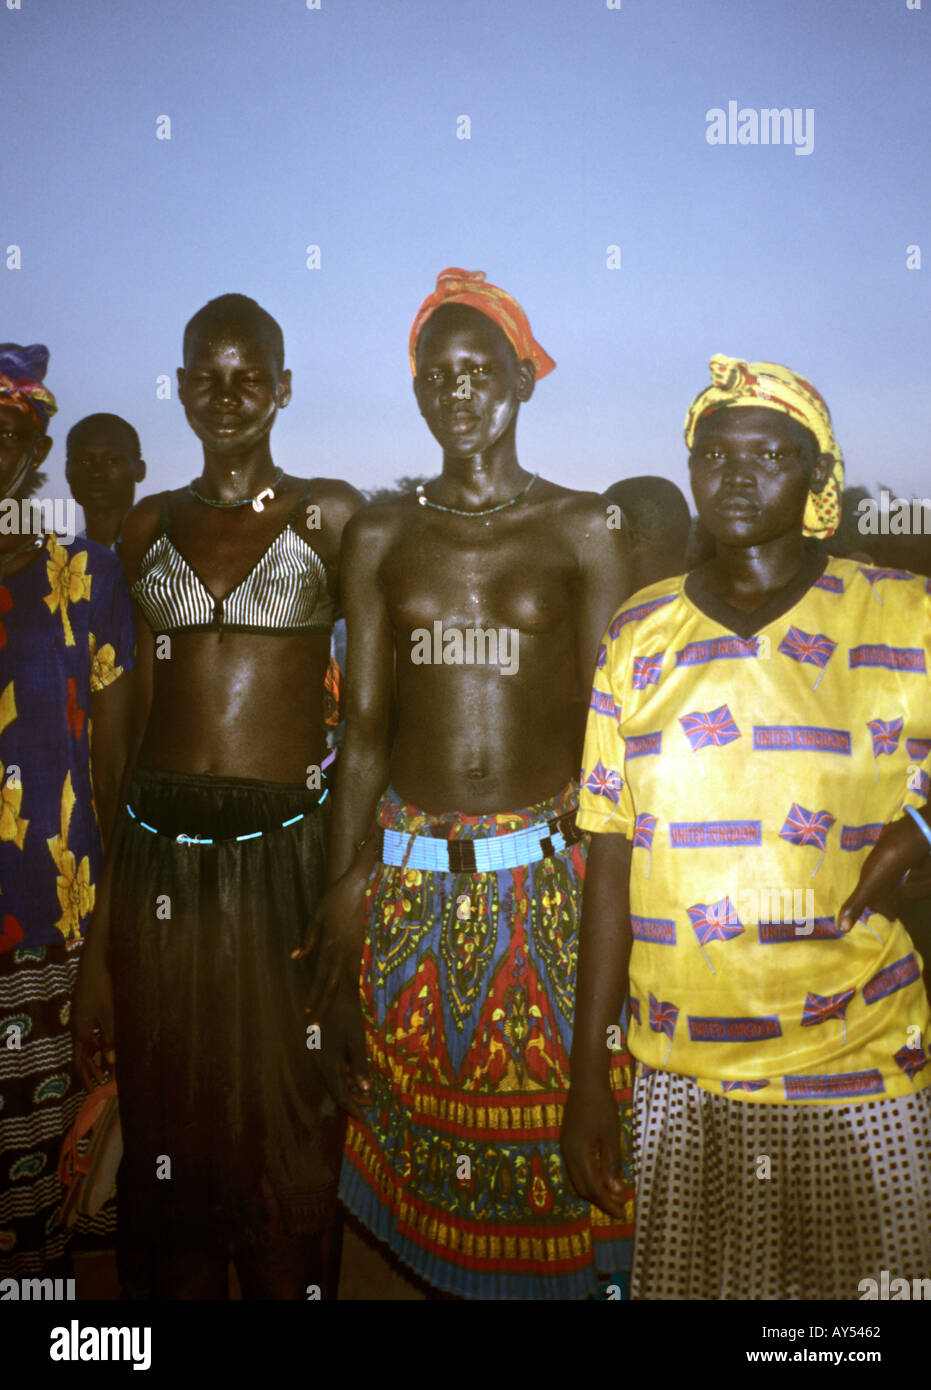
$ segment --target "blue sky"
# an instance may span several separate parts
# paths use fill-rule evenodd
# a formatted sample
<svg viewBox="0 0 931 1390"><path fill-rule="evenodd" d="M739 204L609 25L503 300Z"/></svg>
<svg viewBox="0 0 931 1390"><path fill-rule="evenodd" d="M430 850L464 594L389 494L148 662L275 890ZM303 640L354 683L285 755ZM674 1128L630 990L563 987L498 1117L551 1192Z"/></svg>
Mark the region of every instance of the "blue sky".
<svg viewBox="0 0 931 1390"><path fill-rule="evenodd" d="M22 0L19 11L0 0L0 83L10 128L0 175L0 340L45 341L53 352L48 381L60 400L49 472L53 492L63 487L64 433L81 414L112 409L137 425L151 470L145 491L181 485L200 471L200 453L173 392L184 322L207 299L231 289L256 296L282 323L295 392L273 435L275 459L295 474L344 477L362 487L439 469L439 454L415 408L406 356L409 322L443 266L480 268L522 301L538 338L559 364L521 414L521 462L569 485L602 489L617 478L653 471L687 483L681 420L714 352L783 361L805 373L827 397L852 481L885 481L903 493L927 491L930 269L907 270L906 247L916 245L931 259L928 59L931 6L909 11L905 0L781 0L623 0L619 11L594 0L323 0L315 11L300 0L164 0L151 6L116 0ZM706 141L707 110L741 106L813 109L814 151L806 157L785 146L712 146ZM156 399L159 375L172 376L172 400ZM321 269L305 267L307 244L321 246ZM21 247L22 269L6 269L7 246ZM606 268L607 246L621 246L621 269ZM156 119L171 118L171 140L156 139ZM456 139L459 116L471 118L471 139Z"/></svg>

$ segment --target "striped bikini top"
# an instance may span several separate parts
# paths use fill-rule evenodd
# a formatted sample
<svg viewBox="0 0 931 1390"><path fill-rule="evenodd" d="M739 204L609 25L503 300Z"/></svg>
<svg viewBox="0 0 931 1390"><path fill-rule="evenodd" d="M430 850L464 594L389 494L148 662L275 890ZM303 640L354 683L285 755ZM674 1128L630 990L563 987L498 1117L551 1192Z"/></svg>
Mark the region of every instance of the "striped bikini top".
<svg viewBox="0 0 931 1390"><path fill-rule="evenodd" d="M141 559L139 576L130 592L154 633L224 631L276 635L291 635L331 631L337 606L328 591L325 568L318 555L296 530L297 519L303 515L309 488L302 493L285 524L249 572L225 597L217 599L170 538L171 521L168 492L160 495L160 533Z"/></svg>

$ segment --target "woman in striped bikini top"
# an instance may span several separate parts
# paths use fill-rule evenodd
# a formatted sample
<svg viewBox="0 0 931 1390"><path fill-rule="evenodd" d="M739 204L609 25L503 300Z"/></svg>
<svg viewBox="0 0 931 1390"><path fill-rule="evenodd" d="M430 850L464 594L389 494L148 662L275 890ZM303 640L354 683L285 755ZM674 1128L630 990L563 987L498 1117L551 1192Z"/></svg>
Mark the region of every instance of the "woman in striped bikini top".
<svg viewBox="0 0 931 1390"><path fill-rule="evenodd" d="M246 575L223 598L217 598L171 539L170 493L162 493L159 499L160 533L142 556L138 578L130 591L154 633L217 632L293 635L331 631L337 607L328 589L325 567L319 557L297 530L311 487L301 494L286 522Z"/></svg>

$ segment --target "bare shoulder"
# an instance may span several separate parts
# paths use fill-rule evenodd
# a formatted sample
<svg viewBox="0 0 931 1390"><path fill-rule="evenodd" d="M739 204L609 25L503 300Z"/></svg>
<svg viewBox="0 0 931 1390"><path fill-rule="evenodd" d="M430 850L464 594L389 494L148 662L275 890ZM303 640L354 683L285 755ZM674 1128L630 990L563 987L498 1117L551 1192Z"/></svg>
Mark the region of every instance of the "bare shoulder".
<svg viewBox="0 0 931 1390"><path fill-rule="evenodd" d="M365 504L365 499L357 489L343 479L317 478L312 480L301 481L302 488L310 486L309 499L332 510L336 514L342 513L346 519Z"/></svg>
<svg viewBox="0 0 931 1390"><path fill-rule="evenodd" d="M352 485L340 479L318 478L314 479L289 479L299 494L305 494L305 512L303 520L304 529L313 537L318 538L323 530L332 538L336 550L347 522L364 504L364 498Z"/></svg>
<svg viewBox="0 0 931 1390"><path fill-rule="evenodd" d="M568 533L583 541L595 534L599 536L607 529L610 508L604 497L597 492L572 489L541 479L542 486L537 500L542 504L551 506L558 512L561 526L567 528Z"/></svg>
<svg viewBox="0 0 931 1390"><path fill-rule="evenodd" d="M411 495L382 501L367 503L354 514L346 529L347 544L371 546L384 553L418 514L416 500Z"/></svg>
<svg viewBox="0 0 931 1390"><path fill-rule="evenodd" d="M146 551L157 538L161 530L161 494L153 494L145 497L135 504L124 519L121 529L121 555L126 572L132 581L137 576L140 562Z"/></svg>
<svg viewBox="0 0 931 1390"><path fill-rule="evenodd" d="M152 494L144 497L130 509L123 521L121 531L123 542L137 541L160 525L161 494Z"/></svg>

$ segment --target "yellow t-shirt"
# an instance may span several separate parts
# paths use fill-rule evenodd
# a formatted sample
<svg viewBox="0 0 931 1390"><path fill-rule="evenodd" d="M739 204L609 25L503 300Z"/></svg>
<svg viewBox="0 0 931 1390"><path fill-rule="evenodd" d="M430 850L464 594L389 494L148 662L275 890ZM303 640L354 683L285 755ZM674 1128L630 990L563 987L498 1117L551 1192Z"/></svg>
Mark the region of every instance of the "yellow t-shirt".
<svg viewBox="0 0 931 1390"><path fill-rule="evenodd" d="M906 1095L931 1083L928 1046L931 1021L919 957L903 925L873 912L846 936L838 935L836 917L883 825L928 800L931 734L931 580L831 558L819 579L817 563L761 611L742 615L706 591L698 575L668 579L639 592L613 617L599 655L586 731L578 824L592 833L622 833L633 840L630 895L632 933L630 1051L642 1064L692 1077L702 1088L756 1102L846 1102Z"/></svg>

